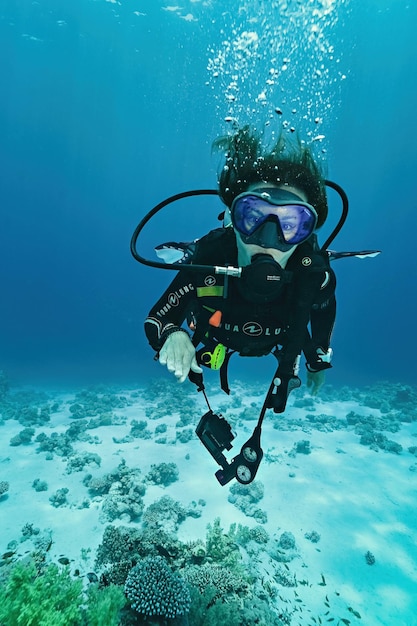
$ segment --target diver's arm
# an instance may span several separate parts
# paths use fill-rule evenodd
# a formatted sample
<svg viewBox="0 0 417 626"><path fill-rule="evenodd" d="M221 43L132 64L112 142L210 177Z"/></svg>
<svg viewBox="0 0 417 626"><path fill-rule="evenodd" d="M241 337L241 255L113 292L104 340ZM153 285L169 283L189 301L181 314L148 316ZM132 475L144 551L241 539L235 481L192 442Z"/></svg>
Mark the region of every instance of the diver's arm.
<svg viewBox="0 0 417 626"><path fill-rule="evenodd" d="M281 354L279 371L283 374L288 375L293 374L296 361L305 345L306 334L307 328L310 318L311 309L323 279L323 273L314 271L305 273L299 277L295 285L295 293L291 305L288 324L284 346Z"/></svg>
<svg viewBox="0 0 417 626"><path fill-rule="evenodd" d="M324 290L320 289L319 299L313 304L310 317L311 327L311 337L307 332L305 344L303 349L306 359L307 370L311 372L317 372L327 369L331 367L330 361L332 353L330 346L331 337L335 321L336 313L336 305L335 290L336 280L333 272L331 272L331 280Z"/></svg>
<svg viewBox="0 0 417 626"><path fill-rule="evenodd" d="M145 322L145 332L149 342L156 352L160 363L166 366L169 372L174 374L180 384L184 382L190 371L201 374L202 370L197 364L195 348L187 331L181 327L195 294L195 286L189 273L183 271L178 274L158 301L151 310Z"/></svg>
<svg viewBox="0 0 417 626"><path fill-rule="evenodd" d="M298 376L298 368L299 358L305 342L311 307L322 281L322 272L306 272L302 277L298 277L295 287L295 292L292 300L289 319L284 344L279 356L279 366L270 389L267 400L267 407L273 409L275 413L282 413L285 409L289 393L294 389L300 386L301 382Z"/></svg>
<svg viewBox="0 0 417 626"><path fill-rule="evenodd" d="M180 271L150 311L145 321L144 325L145 333L149 343L154 350L158 352L163 346L165 341L174 330L178 330L185 319L191 303L194 300L196 291L191 274L185 271Z"/></svg>

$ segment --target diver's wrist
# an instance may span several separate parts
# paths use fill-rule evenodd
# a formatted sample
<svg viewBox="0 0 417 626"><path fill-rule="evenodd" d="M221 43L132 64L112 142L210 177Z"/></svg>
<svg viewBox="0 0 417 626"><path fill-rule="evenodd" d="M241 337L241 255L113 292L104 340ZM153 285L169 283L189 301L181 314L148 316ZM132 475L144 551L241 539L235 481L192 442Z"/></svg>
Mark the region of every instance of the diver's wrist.
<svg viewBox="0 0 417 626"><path fill-rule="evenodd" d="M174 325L169 325L169 327L164 330L161 334L160 341L160 347L162 347L170 335L177 332L182 332L186 334L189 338L189 334L184 328Z"/></svg>
<svg viewBox="0 0 417 626"><path fill-rule="evenodd" d="M319 372L328 369L332 368L331 361L333 353L332 348L328 348L326 352L320 347L316 349L316 358L314 361L306 362L306 366L307 370L311 373Z"/></svg>

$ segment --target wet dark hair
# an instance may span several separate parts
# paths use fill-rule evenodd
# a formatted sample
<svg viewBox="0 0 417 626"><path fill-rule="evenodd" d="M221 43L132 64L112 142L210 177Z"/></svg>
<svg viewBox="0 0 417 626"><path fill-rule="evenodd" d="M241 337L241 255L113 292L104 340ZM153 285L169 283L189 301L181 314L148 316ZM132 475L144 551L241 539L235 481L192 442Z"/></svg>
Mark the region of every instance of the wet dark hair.
<svg viewBox="0 0 417 626"><path fill-rule="evenodd" d="M234 134L219 138L213 142L213 150L224 153L225 158L220 167L218 177L219 193L223 202L230 207L235 197L247 190L249 186L261 182L293 186L305 192L308 201L316 210L318 214L317 228L321 226L327 218L328 210L324 174L314 158L311 149L303 143L296 137L288 137L281 132L279 138L271 148L264 147L262 135L253 130L248 126L244 126Z"/></svg>

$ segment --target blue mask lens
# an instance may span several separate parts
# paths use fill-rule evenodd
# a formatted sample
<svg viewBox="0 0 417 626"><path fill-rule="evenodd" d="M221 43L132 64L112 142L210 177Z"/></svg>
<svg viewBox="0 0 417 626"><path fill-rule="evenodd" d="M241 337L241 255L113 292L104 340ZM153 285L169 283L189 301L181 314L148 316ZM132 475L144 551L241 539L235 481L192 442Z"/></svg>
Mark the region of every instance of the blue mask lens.
<svg viewBox="0 0 417 626"><path fill-rule="evenodd" d="M247 192L236 197L231 207L231 218L234 227L242 236L245 243L258 243L262 245L260 228L268 221L276 221L282 242L293 245L303 242L313 233L317 223L317 213L311 205L298 201L295 195L278 189L272 189L262 193L256 192Z"/></svg>

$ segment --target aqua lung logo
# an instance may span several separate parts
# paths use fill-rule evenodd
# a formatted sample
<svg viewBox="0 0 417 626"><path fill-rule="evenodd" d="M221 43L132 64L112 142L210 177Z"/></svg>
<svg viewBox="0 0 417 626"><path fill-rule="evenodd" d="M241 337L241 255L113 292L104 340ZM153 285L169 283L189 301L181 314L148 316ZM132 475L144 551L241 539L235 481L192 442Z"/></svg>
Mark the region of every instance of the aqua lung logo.
<svg viewBox="0 0 417 626"><path fill-rule="evenodd" d="M168 304L173 307L174 307L178 306L179 302L179 300L178 296L174 293L170 293L168 297Z"/></svg>
<svg viewBox="0 0 417 626"><path fill-rule="evenodd" d="M305 266L306 267L311 265L312 261L310 257L304 257L301 262L303 266Z"/></svg>
<svg viewBox="0 0 417 626"><path fill-rule="evenodd" d="M166 304L156 313L157 316L162 317L170 311L174 307L178 306L182 297L186 295L192 291L194 291L194 287L192 283L187 284L189 285L185 285L174 292L171 292L168 296Z"/></svg>
<svg viewBox="0 0 417 626"><path fill-rule="evenodd" d="M216 284L216 278L210 275L205 278L204 283L207 286L212 286Z"/></svg>
<svg viewBox="0 0 417 626"><path fill-rule="evenodd" d="M264 328L257 322L250 321L252 322L247 322L241 327L237 324L225 323L220 326L226 331L230 331L236 333L242 332L246 335L252 337L258 337L262 335L266 337L271 336L278 336L281 332L281 328L274 328L266 327Z"/></svg>
<svg viewBox="0 0 417 626"><path fill-rule="evenodd" d="M259 336L263 333L263 329L261 325L259 323L255 322L248 322L244 324L242 329L245 334L251 336Z"/></svg>

